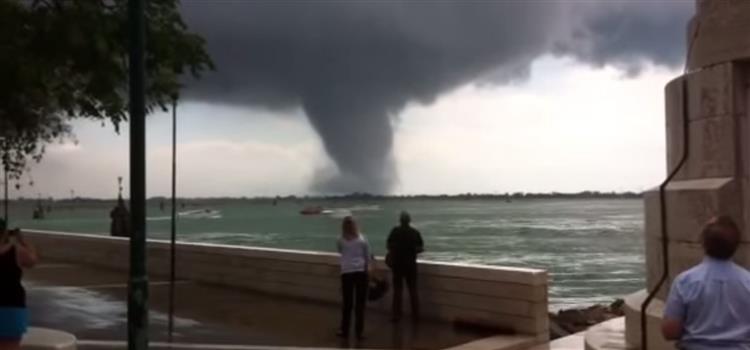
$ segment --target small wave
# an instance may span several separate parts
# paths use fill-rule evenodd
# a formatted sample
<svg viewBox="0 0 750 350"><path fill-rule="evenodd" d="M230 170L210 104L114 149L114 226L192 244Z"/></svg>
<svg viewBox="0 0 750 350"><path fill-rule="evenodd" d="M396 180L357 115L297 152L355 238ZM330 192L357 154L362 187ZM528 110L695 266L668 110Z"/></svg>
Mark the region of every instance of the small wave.
<svg viewBox="0 0 750 350"><path fill-rule="evenodd" d="M250 233L216 232L206 232L186 237L186 241L206 243L217 243L238 245L242 246L263 245L267 245L279 239L279 233Z"/></svg>
<svg viewBox="0 0 750 350"><path fill-rule="evenodd" d="M626 234L642 231L642 223L634 218L633 220L603 220L577 219L555 217L553 218L521 218L465 219L452 220L450 223L442 223L443 226L448 226L458 230L484 229L503 230L516 230L526 234L530 233L535 234L540 234L556 232L560 232L576 234L589 234L593 232L607 233Z"/></svg>
<svg viewBox="0 0 750 350"><path fill-rule="evenodd" d="M334 218L341 219L345 217L350 216L352 215L352 211L351 211L347 209L330 209L328 210L324 210L322 213L329 216L329 217Z"/></svg>
<svg viewBox="0 0 750 350"><path fill-rule="evenodd" d="M379 205L357 205L359 206L355 206L348 208L348 209L352 211L380 211L381 209Z"/></svg>

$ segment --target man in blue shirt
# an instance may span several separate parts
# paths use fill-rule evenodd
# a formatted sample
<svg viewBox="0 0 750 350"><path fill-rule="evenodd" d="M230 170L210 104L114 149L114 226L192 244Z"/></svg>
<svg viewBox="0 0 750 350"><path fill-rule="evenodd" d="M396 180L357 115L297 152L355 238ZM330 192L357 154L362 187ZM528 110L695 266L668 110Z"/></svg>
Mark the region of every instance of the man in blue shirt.
<svg viewBox="0 0 750 350"><path fill-rule="evenodd" d="M741 233L734 221L726 216L719 216L709 221L702 231L702 242L706 256L702 263L682 273L674 280L666 303L662 325L662 333L667 340L678 340L677 346L681 349L750 349L750 272L730 260L739 246Z"/></svg>

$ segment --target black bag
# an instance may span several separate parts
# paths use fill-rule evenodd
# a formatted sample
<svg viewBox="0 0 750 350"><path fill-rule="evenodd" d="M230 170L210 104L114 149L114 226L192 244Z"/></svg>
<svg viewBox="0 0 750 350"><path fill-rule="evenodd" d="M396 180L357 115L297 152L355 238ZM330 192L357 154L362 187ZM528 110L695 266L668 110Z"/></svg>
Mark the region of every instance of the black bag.
<svg viewBox="0 0 750 350"><path fill-rule="evenodd" d="M389 287L388 283L385 279L377 277L371 277L368 282L368 292L367 296L369 301L376 301L382 299L388 291Z"/></svg>

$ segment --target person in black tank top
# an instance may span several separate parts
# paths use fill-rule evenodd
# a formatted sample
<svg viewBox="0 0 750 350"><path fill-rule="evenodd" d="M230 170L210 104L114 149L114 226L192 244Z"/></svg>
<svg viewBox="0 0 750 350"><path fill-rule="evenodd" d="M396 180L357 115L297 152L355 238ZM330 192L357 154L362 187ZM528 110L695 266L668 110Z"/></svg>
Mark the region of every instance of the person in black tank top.
<svg viewBox="0 0 750 350"><path fill-rule="evenodd" d="M21 284L22 271L19 265L15 246L11 245L4 253L0 253L0 285L3 286L0 290L0 307L10 307L21 308L25 307L25 292Z"/></svg>
<svg viewBox="0 0 750 350"><path fill-rule="evenodd" d="M10 231L6 230L4 221L0 218L0 287L0 335L0 350L15 350L20 349L20 341L26 331L28 323L28 318L26 306L26 297L24 289L21 283L23 273L21 269L32 267L38 261L36 252L32 245L26 241L18 229Z"/></svg>

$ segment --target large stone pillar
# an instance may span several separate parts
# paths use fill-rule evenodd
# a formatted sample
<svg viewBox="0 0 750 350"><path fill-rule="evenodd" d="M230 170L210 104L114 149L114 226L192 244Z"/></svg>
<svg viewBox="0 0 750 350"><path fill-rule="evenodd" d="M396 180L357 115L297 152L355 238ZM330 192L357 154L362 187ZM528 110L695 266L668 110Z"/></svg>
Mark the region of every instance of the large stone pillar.
<svg viewBox="0 0 750 350"><path fill-rule="evenodd" d="M750 65L747 61L750 57L750 0L696 0L696 14L688 26L688 73L673 80L665 87L667 144L667 167L669 172L677 166L685 149L683 117L688 119L688 150L687 161L666 189L667 224L669 254L665 257L662 253L660 203L658 188L645 194L645 219L647 283L648 291L654 291L663 272L662 264L666 258L670 265L666 282L659 289L649 309L648 340L649 349L673 349L662 339L659 327L664 302L672 281L678 274L700 262L703 256L699 238L702 226L712 216L722 214L732 216L744 232L740 249L734 260L750 269L750 161L748 115L747 105L750 97ZM627 297L626 338L629 345L640 347L641 338L640 319L640 306L646 296L646 290Z"/></svg>

